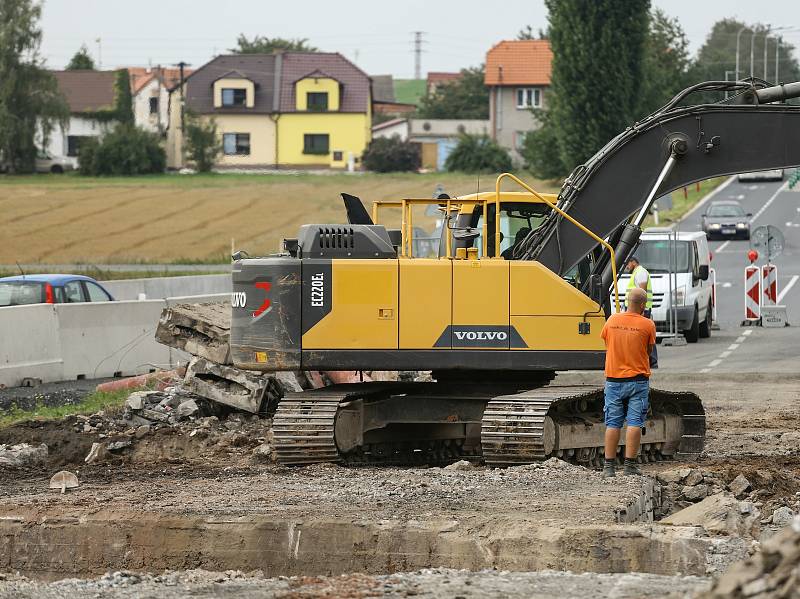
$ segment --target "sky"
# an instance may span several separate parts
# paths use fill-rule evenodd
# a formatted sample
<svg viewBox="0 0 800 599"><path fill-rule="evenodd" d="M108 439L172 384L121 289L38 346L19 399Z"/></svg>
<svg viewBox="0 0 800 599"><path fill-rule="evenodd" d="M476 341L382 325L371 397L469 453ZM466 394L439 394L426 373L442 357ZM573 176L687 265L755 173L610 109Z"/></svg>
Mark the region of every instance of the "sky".
<svg viewBox="0 0 800 599"><path fill-rule="evenodd" d="M391 74L398 78L414 77L413 31L423 31L422 77L429 71L454 71L483 63L486 51L501 39L514 39L518 31L530 23L534 31L546 27L546 9L542 0L403 0L399 3L376 0L280 0L124 0L45 0L41 25L43 31L42 54L50 68L62 69L82 44L86 44L93 58L105 69L126 66L170 65L183 60L196 67L235 46L238 34L305 39L323 51L339 51L371 75ZM795 9L797 0L773 0L758 2L739 0L652 0L653 4L681 22L693 53L701 46L715 20L733 16L749 23L769 23L773 26L797 26L794 31L783 32L785 40L800 47L800 16Z"/></svg>

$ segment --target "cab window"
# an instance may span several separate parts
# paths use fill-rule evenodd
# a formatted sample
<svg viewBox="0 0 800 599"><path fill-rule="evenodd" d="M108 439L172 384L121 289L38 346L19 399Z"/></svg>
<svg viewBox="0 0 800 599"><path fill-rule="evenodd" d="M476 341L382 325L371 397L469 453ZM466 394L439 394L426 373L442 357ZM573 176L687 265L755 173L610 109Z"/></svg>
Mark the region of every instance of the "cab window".
<svg viewBox="0 0 800 599"><path fill-rule="evenodd" d="M513 259L514 249L522 242L529 232L539 227L549 211L549 207L545 204L521 202L502 202L500 213L500 227L501 239L500 246L501 256L508 260ZM479 256L482 256L483 246L483 210L481 205L476 205L473 211L471 226L475 227L482 233L469 247L477 247ZM495 216L495 205L491 203L488 207L487 236L489 257L494 257Z"/></svg>

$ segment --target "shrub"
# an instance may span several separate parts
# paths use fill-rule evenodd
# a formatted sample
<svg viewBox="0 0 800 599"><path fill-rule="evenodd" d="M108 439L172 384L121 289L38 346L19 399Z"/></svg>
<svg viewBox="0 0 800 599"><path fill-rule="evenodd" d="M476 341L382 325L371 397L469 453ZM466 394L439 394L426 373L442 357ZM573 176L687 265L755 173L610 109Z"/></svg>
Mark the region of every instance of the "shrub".
<svg viewBox="0 0 800 599"><path fill-rule="evenodd" d="M464 134L460 138L458 143L446 159L445 166L448 171L475 172L487 172L496 173L510 171L513 167L510 156L506 150L498 145L486 135L474 135Z"/></svg>
<svg viewBox="0 0 800 599"><path fill-rule="evenodd" d="M85 140L80 147L78 157L80 173L84 175L134 175L162 173L166 166L166 156L157 135L130 125L120 125L99 141L95 139Z"/></svg>
<svg viewBox="0 0 800 599"><path fill-rule="evenodd" d="M376 138L372 140L362 158L363 165L368 170L376 172L390 172L415 171L419 169L421 162L420 152L417 144L401 140L400 136L396 135L390 138Z"/></svg>
<svg viewBox="0 0 800 599"><path fill-rule="evenodd" d="M190 113L187 117L186 133L187 147L187 155L195 164L197 171L202 172L209 172L213 166L217 157L222 150L222 143L217 131L216 122L212 119L205 121Z"/></svg>

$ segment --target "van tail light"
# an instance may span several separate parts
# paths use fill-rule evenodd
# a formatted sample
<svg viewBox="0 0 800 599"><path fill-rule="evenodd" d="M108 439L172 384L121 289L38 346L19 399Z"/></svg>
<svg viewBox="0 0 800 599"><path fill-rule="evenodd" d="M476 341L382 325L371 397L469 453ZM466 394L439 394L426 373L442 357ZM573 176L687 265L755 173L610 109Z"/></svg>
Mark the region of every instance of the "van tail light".
<svg viewBox="0 0 800 599"><path fill-rule="evenodd" d="M55 303L54 301L54 297L53 288L51 284L46 282L45 287L45 302L50 304Z"/></svg>

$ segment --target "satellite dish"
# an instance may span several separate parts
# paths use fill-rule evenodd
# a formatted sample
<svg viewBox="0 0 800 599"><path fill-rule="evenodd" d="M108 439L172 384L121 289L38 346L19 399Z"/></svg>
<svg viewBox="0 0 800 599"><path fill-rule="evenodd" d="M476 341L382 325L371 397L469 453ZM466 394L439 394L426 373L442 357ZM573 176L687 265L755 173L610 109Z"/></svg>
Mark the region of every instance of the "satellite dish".
<svg viewBox="0 0 800 599"><path fill-rule="evenodd" d="M753 247L761 253L765 254L769 260L781 254L784 248L785 243L784 236L780 229L772 225L767 225L758 227L752 232L751 237Z"/></svg>

